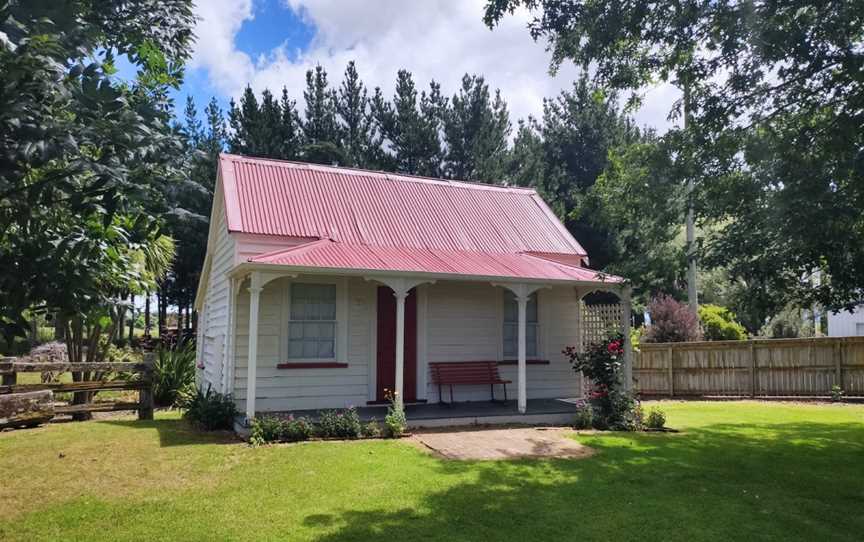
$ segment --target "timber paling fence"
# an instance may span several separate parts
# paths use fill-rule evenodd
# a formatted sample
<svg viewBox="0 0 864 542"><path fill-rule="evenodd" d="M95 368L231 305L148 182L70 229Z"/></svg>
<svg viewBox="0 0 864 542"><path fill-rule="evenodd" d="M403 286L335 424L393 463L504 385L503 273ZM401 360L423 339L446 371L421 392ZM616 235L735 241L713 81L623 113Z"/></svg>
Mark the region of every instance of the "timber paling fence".
<svg viewBox="0 0 864 542"><path fill-rule="evenodd" d="M145 363L110 362L88 363L75 363L52 361L21 361L14 358L0 358L0 428L30 427L49 421L58 415L70 415L86 412L107 412L127 410L137 411L139 419L152 419L154 406L152 391L153 356L145 356ZM137 390L138 401L93 401L96 391ZM77 404L73 401L68 404L55 401L57 393L78 395L86 400ZM18 383L19 373L38 373L42 375L40 383ZM73 382L59 382L56 377L63 373L73 373Z"/></svg>
<svg viewBox="0 0 864 542"><path fill-rule="evenodd" d="M633 363L634 388L643 395L677 397L714 396L747 397L831 397L833 386L839 386L848 397L864 397L864 337L825 337L802 339L768 339L760 340L641 344L639 352L634 352Z"/></svg>

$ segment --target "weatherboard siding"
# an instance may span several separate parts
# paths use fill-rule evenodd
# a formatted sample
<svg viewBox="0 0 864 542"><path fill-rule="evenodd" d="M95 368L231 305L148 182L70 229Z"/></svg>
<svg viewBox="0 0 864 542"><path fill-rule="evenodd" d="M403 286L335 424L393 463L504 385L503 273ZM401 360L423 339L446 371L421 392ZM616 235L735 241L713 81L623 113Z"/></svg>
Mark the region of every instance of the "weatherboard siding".
<svg viewBox="0 0 864 542"><path fill-rule="evenodd" d="M341 408L354 405L364 405L368 399L369 363L372 358L371 336L375 286L361 279L301 277L294 279L280 279L267 284L261 294L259 321L256 410L260 411ZM337 331L336 362L347 363L348 367L330 368L290 369L277 368L279 364L287 362L288 300L287 292L292 282L308 282L317 281L337 280ZM245 405L247 382L249 295L245 290L238 295L236 324L234 396L240 408Z"/></svg>
<svg viewBox="0 0 864 542"><path fill-rule="evenodd" d="M229 295L230 279L226 276L234 263L234 240L227 231L225 213L221 196L221 191L217 191L213 214L214 228L208 251L211 256L211 267L207 277L208 282L203 314L199 319L199 326L204 325L200 335L203 342L199 347L199 361L203 361L204 367L200 374L204 390L211 386L214 391L223 391L223 375L227 362L227 344L230 300Z"/></svg>
<svg viewBox="0 0 864 542"><path fill-rule="evenodd" d="M444 282L429 286L426 307L427 336L426 341L426 362L486 361L503 359L503 293L502 288L480 283ZM568 345L575 344L578 325L578 302L572 288L542 289L538 294L539 326L539 345L538 358L549 361L549 365L528 365L527 370L527 398L580 397L580 383L561 352ZM459 401L489 400L490 395L489 386L460 386L454 386L454 400ZM517 393L517 366L504 365L499 368L501 376L513 382L508 387L508 397L515 400ZM438 401L438 387L429 378L426 396L431 401ZM442 390L445 401L450 401L449 388ZM504 398L500 385L496 390L496 398Z"/></svg>

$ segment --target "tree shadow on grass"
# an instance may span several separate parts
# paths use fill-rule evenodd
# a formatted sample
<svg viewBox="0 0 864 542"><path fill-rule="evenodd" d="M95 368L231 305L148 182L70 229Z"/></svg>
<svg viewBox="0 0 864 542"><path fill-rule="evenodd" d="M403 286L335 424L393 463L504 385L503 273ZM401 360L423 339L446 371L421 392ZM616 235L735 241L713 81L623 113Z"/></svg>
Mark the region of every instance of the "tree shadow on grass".
<svg viewBox="0 0 864 542"><path fill-rule="evenodd" d="M199 445L228 444L237 444L240 440L233 431L213 431L209 432L200 430L185 420L181 419L158 419L156 420L105 420L94 423L103 423L136 430L157 431L161 447Z"/></svg>
<svg viewBox="0 0 864 542"><path fill-rule="evenodd" d="M424 494L416 506L369 510L345 510L335 514L307 515L304 525L329 532L318 539L328 541L371 540L573 540L843 540L858 539L864 530L864 424L791 423L706 426L679 434L638 434L616 433L580 436L579 441L599 451L593 458L478 462L435 460L435 470L444 475L441 489ZM405 483L422 484L429 481L418 480Z"/></svg>

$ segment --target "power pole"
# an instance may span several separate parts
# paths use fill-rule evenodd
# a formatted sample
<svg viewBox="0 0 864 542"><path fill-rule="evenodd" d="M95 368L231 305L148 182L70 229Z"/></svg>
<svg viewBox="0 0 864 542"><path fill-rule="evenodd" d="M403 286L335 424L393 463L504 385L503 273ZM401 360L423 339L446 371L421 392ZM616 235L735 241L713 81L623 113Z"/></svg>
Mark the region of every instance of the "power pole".
<svg viewBox="0 0 864 542"><path fill-rule="evenodd" d="M685 170L687 174L687 204L686 227L686 251L688 263L687 285L688 303L693 313L698 313L697 266L695 240L695 231L693 201L694 181L694 172L692 168L692 162L688 156L688 166ZM687 131L690 120L690 83L685 79L683 87L683 100L684 110L683 117L684 131Z"/></svg>

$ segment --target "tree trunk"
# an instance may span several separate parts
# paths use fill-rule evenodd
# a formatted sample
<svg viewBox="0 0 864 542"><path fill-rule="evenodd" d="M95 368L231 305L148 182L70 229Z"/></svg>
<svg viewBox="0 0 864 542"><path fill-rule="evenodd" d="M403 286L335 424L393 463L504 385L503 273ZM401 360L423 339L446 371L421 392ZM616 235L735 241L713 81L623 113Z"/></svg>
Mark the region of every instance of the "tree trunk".
<svg viewBox="0 0 864 542"><path fill-rule="evenodd" d="M130 293L130 306L131 304L130 312L130 316L129 331L128 336L130 346L134 338L134 333L135 311L135 298L134 294Z"/></svg>
<svg viewBox="0 0 864 542"><path fill-rule="evenodd" d="M65 341L65 323L63 318L58 313L54 315L54 341Z"/></svg>
<svg viewBox="0 0 864 542"><path fill-rule="evenodd" d="M150 291L146 292L145 305L145 322L144 337L148 339L150 338L151 326L151 313L150 315L151 307L151 296Z"/></svg>

